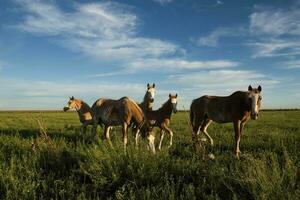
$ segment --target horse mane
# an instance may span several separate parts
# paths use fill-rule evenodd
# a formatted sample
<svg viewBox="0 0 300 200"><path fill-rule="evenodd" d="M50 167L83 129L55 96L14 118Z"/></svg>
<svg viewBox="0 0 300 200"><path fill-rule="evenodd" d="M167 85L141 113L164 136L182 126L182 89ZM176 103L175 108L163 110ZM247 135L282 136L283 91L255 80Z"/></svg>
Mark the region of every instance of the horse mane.
<svg viewBox="0 0 300 200"><path fill-rule="evenodd" d="M81 109L88 108L86 109L91 110L91 107L84 101L80 99L75 99L81 103Z"/></svg>

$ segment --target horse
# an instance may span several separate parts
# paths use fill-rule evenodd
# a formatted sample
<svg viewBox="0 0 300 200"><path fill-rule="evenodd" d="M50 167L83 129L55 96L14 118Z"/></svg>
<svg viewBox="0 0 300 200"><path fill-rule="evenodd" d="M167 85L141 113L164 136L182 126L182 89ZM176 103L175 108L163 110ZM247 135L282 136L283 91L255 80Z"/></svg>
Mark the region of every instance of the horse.
<svg viewBox="0 0 300 200"><path fill-rule="evenodd" d="M121 125L122 127L124 149L126 153L126 148L128 140L128 127L132 122L136 127L136 135L138 135L142 126L145 122L145 117L141 109L136 102L131 99L127 97L123 97L118 100L107 99L101 98L96 101L93 105L91 109L93 114L93 133L96 138L96 131L98 124L104 124L104 130L103 139L108 140L110 144L109 130L111 126L117 126ZM153 153L155 153L154 140L154 136L150 135L147 135L147 139L149 140L149 145Z"/></svg>
<svg viewBox="0 0 300 200"><path fill-rule="evenodd" d="M165 131L169 133L170 135L170 142L169 147L172 146L173 137L173 133L169 126L172 113L172 112L176 113L177 111L177 94L173 95L169 94L169 98L168 99L162 106L162 107L157 110L151 111L147 111L146 113L146 117L147 121L151 128L152 127L159 127L160 129L160 135L159 150L161 150L162 143L164 136Z"/></svg>
<svg viewBox="0 0 300 200"><path fill-rule="evenodd" d="M155 89L155 84L154 82L151 86L148 82L147 87L147 89L142 102L139 104L138 104L139 106L142 110L145 116L146 112L147 111L151 111L153 108L154 99L156 90ZM138 146L139 139L140 135L139 132L137 132L135 131L136 127L133 127L133 132L135 132L138 134L135 134L135 144L137 148ZM145 126L143 126L142 132L147 132L148 129L145 129Z"/></svg>
<svg viewBox="0 0 300 200"><path fill-rule="evenodd" d="M85 133L86 131L86 127L93 124L92 115L92 111L89 105L83 101L79 99L75 99L73 95L72 97L69 97L69 100L66 105L63 109L65 112L71 109L74 110L76 110L78 114L80 122L82 123L82 125L80 129L80 133L81 135Z"/></svg>
<svg viewBox="0 0 300 200"><path fill-rule="evenodd" d="M154 82L151 86L148 82L147 86L147 90L144 96L143 100L144 101L139 104L139 105L143 112L145 113L145 111L152 110L154 101L155 94L156 90L155 91L155 86Z"/></svg>
<svg viewBox="0 0 300 200"><path fill-rule="evenodd" d="M253 88L250 84L247 91L237 91L233 93L229 96L222 97L218 96L208 96L206 95L199 98L193 100L190 107L190 123L192 127L193 131L193 138L196 138L200 131L204 133L206 137L210 140L211 145L213 145L213 139L209 135L207 131L208 127L212 121L219 123L226 123L233 122L235 133L235 154L238 158L241 152L239 146L240 142L241 134L246 123L250 118L254 120L258 119L258 115L261 105L262 97L261 95L262 87L258 85L258 88Z"/></svg>

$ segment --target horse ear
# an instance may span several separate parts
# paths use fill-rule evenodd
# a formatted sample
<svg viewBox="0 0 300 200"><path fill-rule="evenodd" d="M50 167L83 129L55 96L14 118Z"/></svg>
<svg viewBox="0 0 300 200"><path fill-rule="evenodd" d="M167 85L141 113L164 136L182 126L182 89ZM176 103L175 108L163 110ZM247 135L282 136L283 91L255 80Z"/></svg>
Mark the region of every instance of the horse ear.
<svg viewBox="0 0 300 200"><path fill-rule="evenodd" d="M153 83L153 88L155 88L155 83Z"/></svg>
<svg viewBox="0 0 300 200"><path fill-rule="evenodd" d="M262 90L262 88L259 84L258 89L258 91L261 92Z"/></svg>
<svg viewBox="0 0 300 200"><path fill-rule="evenodd" d="M148 88L149 88L150 84L148 82L147 87Z"/></svg>
<svg viewBox="0 0 300 200"><path fill-rule="evenodd" d="M73 95L71 98L71 100L74 100L75 99Z"/></svg>
<svg viewBox="0 0 300 200"><path fill-rule="evenodd" d="M175 96L177 99L178 94L177 96L177 92Z"/></svg>
<svg viewBox="0 0 300 200"><path fill-rule="evenodd" d="M248 91L252 91L252 86L250 84L248 87Z"/></svg>
<svg viewBox="0 0 300 200"><path fill-rule="evenodd" d="M171 98L171 94L169 94L169 98Z"/></svg>

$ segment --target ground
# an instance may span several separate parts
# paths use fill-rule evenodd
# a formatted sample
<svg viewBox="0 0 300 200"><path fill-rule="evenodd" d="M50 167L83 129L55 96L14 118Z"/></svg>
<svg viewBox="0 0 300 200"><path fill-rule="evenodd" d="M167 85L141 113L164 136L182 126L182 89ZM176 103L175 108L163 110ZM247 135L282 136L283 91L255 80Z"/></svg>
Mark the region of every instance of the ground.
<svg viewBox="0 0 300 200"><path fill-rule="evenodd" d="M111 133L113 148L101 141L100 133L102 129L98 129L99 141L92 140L90 127L85 135L79 136L80 124L76 112L0 112L0 199L114 199L282 199L300 199L300 172L299 168L300 160L300 111L262 111L258 120L247 123L241 139L241 147L242 154L240 159L236 159L233 154L234 136L232 124L213 124L207 129L216 144L212 147L205 143L201 146L192 144L187 112L180 112L172 116L171 127L174 132L174 145L168 149L169 136L165 137L162 151L153 156L146 146L146 140L142 139L139 149L134 148L134 139L131 133L127 154L123 150L121 135L119 128L113 129ZM207 156L212 154L216 158L212 160ZM159 134L156 141L158 145Z"/></svg>

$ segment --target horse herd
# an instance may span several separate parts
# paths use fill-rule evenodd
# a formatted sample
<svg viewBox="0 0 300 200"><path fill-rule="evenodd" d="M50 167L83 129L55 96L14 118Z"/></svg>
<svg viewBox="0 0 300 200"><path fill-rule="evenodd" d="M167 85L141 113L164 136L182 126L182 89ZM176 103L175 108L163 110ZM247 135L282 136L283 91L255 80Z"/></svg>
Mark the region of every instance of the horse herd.
<svg viewBox="0 0 300 200"><path fill-rule="evenodd" d="M169 147L173 141L173 132L169 126L172 113L177 113L177 94L173 95L169 93L168 100L157 110L153 110L154 99L156 90L154 82L151 86L148 82L146 92L142 101L139 105L129 97L123 97L117 100L102 98L98 99L91 107L86 103L79 99L75 99L72 95L63 110L66 111L70 109L77 111L80 120L82 124L80 131L81 134L85 134L87 125L93 125L92 134L97 139L97 125L104 126L103 137L111 144L109 134L112 126L122 126L124 148L126 152L128 133L128 128L131 127L135 135L135 144L138 146L140 135L147 137L151 151L155 154L155 137L152 130L157 126L160 130L160 140L158 148L161 149L165 131L170 135ZM208 133L207 129L211 122L224 123L233 122L235 133L235 154L238 158L240 153L239 145L242 131L245 124L250 118L256 120L260 109L262 99L261 94L262 89L260 85L258 88L252 88L249 84L248 91L237 91L230 95L225 97L215 96L203 96L192 101L190 108L190 123L193 139L197 140L200 131L203 132L213 146L213 140Z"/></svg>

